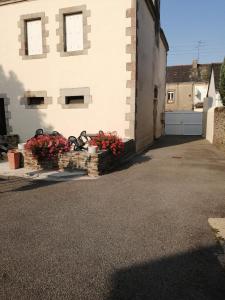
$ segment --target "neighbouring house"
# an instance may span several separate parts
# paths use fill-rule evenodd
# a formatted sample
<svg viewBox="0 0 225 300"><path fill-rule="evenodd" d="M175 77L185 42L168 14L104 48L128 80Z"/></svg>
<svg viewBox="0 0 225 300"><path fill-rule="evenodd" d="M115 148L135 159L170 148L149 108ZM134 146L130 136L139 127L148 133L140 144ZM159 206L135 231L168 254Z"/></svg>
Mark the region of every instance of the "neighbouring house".
<svg viewBox="0 0 225 300"><path fill-rule="evenodd" d="M210 64L199 64L195 59L191 65L185 65L171 66L167 67L166 102L166 111L180 111L202 110L203 106L204 99L207 95L212 65Z"/></svg>
<svg viewBox="0 0 225 300"><path fill-rule="evenodd" d="M19 134L22 142L34 135L35 129L42 128L49 131L56 130L65 136L78 135L83 129L90 133L95 133L100 130L107 131L116 131L122 138L135 139L137 152L150 144L164 132L163 115L165 109L166 71L168 44L165 36L160 26L160 0L154 0L22 0L0 0L1 37L0 56L0 135L13 134Z"/></svg>
<svg viewBox="0 0 225 300"><path fill-rule="evenodd" d="M211 71L207 96L211 101L212 102L211 105L213 107L217 107L222 106L221 98L220 96L219 89L220 79L220 75L222 63L213 63L211 67Z"/></svg>
<svg viewBox="0 0 225 300"><path fill-rule="evenodd" d="M209 85L207 93L207 97L205 98L203 110L203 134L210 143L214 143L223 144L224 138L224 109L223 104L221 100L219 89L220 81L220 75L222 63L213 63L211 66ZM215 108L218 108L221 107L221 110ZM220 141L221 136L222 138Z"/></svg>

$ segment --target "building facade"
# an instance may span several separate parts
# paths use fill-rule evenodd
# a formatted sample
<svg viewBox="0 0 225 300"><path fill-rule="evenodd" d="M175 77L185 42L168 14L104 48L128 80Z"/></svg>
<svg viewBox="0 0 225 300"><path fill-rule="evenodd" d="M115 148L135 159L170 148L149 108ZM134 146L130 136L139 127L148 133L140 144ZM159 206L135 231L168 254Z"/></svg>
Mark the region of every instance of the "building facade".
<svg viewBox="0 0 225 300"><path fill-rule="evenodd" d="M207 95L209 83L211 64L198 64L198 62L194 60L192 65L187 65L173 66L167 67L167 75L166 98L166 111L175 111L179 110L183 111L198 110L202 110L203 106L204 99Z"/></svg>
<svg viewBox="0 0 225 300"><path fill-rule="evenodd" d="M0 32L2 41L0 49L1 62L0 67L0 103L4 103L4 109L0 109L5 119L0 129L0 134L19 134L21 141L25 141L33 135L36 129L42 128L48 131L57 130L65 136L77 135L84 129L89 133L94 133L100 130L107 131L116 131L122 138L135 139L137 150L141 150L162 134L163 128L162 115L164 111L165 97L165 87L166 61L168 46L166 39L160 27L160 1L144 0L37 0L0 0L0 13L1 23Z"/></svg>

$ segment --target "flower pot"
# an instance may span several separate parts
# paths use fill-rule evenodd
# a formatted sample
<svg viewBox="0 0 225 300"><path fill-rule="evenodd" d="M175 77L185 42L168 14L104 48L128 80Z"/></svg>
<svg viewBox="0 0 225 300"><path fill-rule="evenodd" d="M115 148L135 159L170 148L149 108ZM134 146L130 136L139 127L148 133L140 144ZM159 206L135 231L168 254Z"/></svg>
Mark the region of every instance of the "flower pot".
<svg viewBox="0 0 225 300"><path fill-rule="evenodd" d="M11 150L7 153L9 165L10 169L16 169L20 168L20 153L13 150Z"/></svg>
<svg viewBox="0 0 225 300"><path fill-rule="evenodd" d="M96 154L98 150L98 146L89 146L88 149L88 153L91 154Z"/></svg>
<svg viewBox="0 0 225 300"><path fill-rule="evenodd" d="M18 145L18 150L19 150L23 151L26 144L27 143L21 143L19 144Z"/></svg>

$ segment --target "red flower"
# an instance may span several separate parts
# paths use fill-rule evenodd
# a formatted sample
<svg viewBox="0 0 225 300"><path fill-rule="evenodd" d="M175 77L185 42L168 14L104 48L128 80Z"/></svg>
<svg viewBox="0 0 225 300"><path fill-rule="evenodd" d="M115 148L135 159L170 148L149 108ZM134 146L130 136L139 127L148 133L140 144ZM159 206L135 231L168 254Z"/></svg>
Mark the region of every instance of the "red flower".
<svg viewBox="0 0 225 300"><path fill-rule="evenodd" d="M124 143L123 143L121 138L119 138L116 134L112 133L106 133L108 134L103 133L105 134L99 134L90 141L90 145L94 146L98 146L99 150L110 150L113 154L113 155L117 156L121 155L124 151Z"/></svg>
<svg viewBox="0 0 225 300"><path fill-rule="evenodd" d="M56 159L60 153L67 152L69 151L69 144L66 138L65 138L61 136L43 135L41 136L35 137L28 140L25 146L25 149L31 151L34 157L41 160L42 159Z"/></svg>

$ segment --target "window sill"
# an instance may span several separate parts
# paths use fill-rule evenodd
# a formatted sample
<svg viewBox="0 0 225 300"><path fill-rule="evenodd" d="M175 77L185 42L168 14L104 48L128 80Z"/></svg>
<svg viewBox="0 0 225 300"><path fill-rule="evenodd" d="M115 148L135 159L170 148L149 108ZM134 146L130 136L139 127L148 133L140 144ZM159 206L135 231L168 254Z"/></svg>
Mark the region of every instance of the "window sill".
<svg viewBox="0 0 225 300"><path fill-rule="evenodd" d="M88 54L88 50L86 49L82 50L74 51L63 52L60 52L60 56L63 57L75 56L80 55L86 55Z"/></svg>
<svg viewBox="0 0 225 300"><path fill-rule="evenodd" d="M24 55L23 58L24 60L28 60L39 59L47 58L47 54L41 54L37 55Z"/></svg>
<svg viewBox="0 0 225 300"><path fill-rule="evenodd" d="M47 109L48 107L48 105L47 104L44 104L40 105L26 105L26 108L29 109Z"/></svg>

